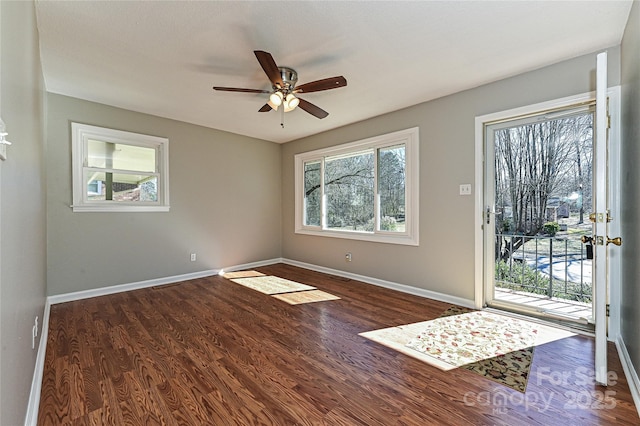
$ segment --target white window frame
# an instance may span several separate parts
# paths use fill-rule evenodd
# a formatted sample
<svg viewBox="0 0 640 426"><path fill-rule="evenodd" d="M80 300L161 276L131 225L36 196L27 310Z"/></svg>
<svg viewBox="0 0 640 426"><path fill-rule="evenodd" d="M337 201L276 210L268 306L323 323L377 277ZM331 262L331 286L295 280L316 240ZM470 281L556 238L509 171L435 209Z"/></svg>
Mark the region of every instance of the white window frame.
<svg viewBox="0 0 640 426"><path fill-rule="evenodd" d="M169 212L169 177L168 156L169 140L165 138L72 122L72 164L73 186L73 212ZM152 148L156 150L156 173L158 180L158 200L145 202L126 202L106 200L88 200L87 195L87 184L84 178L88 163L88 143L90 139L113 143Z"/></svg>
<svg viewBox="0 0 640 426"><path fill-rule="evenodd" d="M419 134L418 127L412 128L331 147L298 154L294 156L295 168L295 233L309 235L415 246L419 246ZM353 231L330 229L324 225L312 226L304 224L304 163L320 160L322 171L324 167L324 158L355 153L365 150L385 148L401 145L405 145L405 232L395 232L378 230L378 225L373 232ZM374 185L376 195L374 209L376 224L379 220L379 211L377 207L379 198L377 185ZM325 218L326 212L325 197L321 196L322 223L326 224Z"/></svg>

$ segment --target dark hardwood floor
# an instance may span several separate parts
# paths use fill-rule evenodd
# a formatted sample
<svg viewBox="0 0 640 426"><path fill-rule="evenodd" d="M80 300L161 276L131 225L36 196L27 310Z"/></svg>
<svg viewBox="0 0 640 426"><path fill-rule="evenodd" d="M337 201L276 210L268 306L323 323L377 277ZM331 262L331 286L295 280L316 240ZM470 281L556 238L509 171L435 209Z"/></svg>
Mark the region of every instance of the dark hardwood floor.
<svg viewBox="0 0 640 426"><path fill-rule="evenodd" d="M556 425L639 425L640 421L614 346L608 348L612 381L609 387L597 386L593 379L593 339L580 335L536 347L526 394L519 393L462 368L445 372L358 336L360 332L436 318L451 305L337 277L280 264L257 269L261 272L309 284L342 298L334 301L291 305L218 276L51 306L47 348L38 421L39 425L141 425L156 424L179 425Z"/></svg>

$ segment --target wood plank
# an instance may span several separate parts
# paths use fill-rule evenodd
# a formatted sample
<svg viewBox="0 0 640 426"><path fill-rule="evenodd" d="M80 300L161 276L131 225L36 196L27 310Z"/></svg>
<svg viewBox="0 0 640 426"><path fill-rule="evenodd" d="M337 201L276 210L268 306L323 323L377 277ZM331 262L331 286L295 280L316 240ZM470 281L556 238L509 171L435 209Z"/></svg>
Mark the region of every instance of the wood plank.
<svg viewBox="0 0 640 426"><path fill-rule="evenodd" d="M522 394L461 368L445 372L357 335L362 332L434 319L448 308L449 304L287 265L278 264L256 269L260 273L307 284L341 298L328 302L291 305L216 276L52 306L38 421L39 425L165 424L382 425L425 425L601 424L638 425L640 421L614 346L609 351L613 381L606 389L593 381L593 339L579 335L536 347L527 392Z"/></svg>

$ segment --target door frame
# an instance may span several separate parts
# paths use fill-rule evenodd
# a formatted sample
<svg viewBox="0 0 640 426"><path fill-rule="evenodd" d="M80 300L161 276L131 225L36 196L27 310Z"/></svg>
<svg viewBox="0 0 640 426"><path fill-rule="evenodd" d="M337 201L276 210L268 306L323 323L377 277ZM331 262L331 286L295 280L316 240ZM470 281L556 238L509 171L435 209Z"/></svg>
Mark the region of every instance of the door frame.
<svg viewBox="0 0 640 426"><path fill-rule="evenodd" d="M474 303L476 309L482 309L485 305L484 276L484 222L485 218L484 203L484 166L485 144L485 124L493 122L527 115L595 100L595 91L589 92L479 116L475 117L475 160L474 227L474 280L475 284ZM610 206L611 214L614 219L610 224L609 231L613 237L620 235L620 148L620 86L615 86L607 89L607 95L609 99L609 113L611 117L611 127L609 131L609 186L611 195L610 200ZM615 340L619 334L620 302L620 262L621 258L619 250L611 250L609 257L609 292L610 314L608 328L608 340Z"/></svg>

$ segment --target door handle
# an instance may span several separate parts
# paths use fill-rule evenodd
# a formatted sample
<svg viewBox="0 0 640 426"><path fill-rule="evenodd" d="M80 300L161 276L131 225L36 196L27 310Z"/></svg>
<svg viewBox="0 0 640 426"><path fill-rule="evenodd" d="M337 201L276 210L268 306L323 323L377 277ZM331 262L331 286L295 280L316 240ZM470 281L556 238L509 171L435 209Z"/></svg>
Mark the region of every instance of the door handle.
<svg viewBox="0 0 640 426"><path fill-rule="evenodd" d="M490 206L487 206L486 209L486 224L490 224L491 220L491 214L495 214L495 213Z"/></svg>
<svg viewBox="0 0 640 426"><path fill-rule="evenodd" d="M603 222L606 220L607 223L612 221L612 218L609 211L606 212L606 218L604 213L590 213L589 216L589 220L594 223L599 222Z"/></svg>
<svg viewBox="0 0 640 426"><path fill-rule="evenodd" d="M611 238L607 237L607 245L611 243L612 243L617 246L621 246L622 244L622 239L621 237Z"/></svg>
<svg viewBox="0 0 640 426"><path fill-rule="evenodd" d="M611 238L607 237L607 245L612 243L617 246L621 246L622 244L622 239L621 237ZM592 244L593 242L593 237L586 236L582 236L580 241L584 244Z"/></svg>

